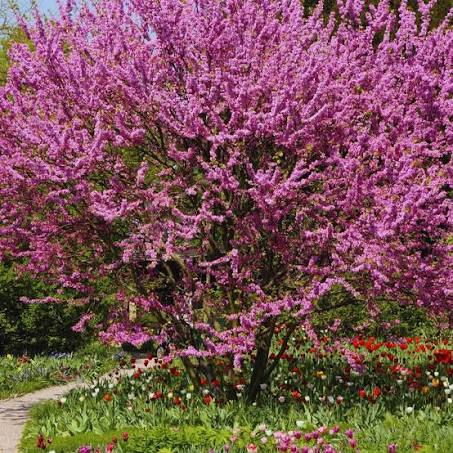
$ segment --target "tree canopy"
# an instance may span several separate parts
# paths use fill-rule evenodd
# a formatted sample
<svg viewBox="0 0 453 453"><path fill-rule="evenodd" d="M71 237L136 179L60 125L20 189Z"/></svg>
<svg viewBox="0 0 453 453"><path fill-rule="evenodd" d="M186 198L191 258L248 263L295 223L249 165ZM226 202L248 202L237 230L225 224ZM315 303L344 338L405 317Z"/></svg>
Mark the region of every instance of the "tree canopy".
<svg viewBox="0 0 453 453"><path fill-rule="evenodd" d="M315 339L312 316L336 306L319 308L321 297L337 290L345 295L340 305L366 304L374 316L382 298L419 306L436 315L452 316L451 197L451 51L450 15L438 28L430 29L431 4L419 3L419 18L403 1L395 13L387 0L365 7L362 0L338 2L338 13L325 22L322 2L307 16L297 0L164 0L156 3L133 0L102 0L73 13L69 1L58 20L45 21L36 13L34 22L22 24L32 45L19 44L10 49L11 64L6 85L0 89L0 256L19 259L23 270L43 276L61 289L47 303L69 298L88 304L98 299L97 282L108 277L117 305L99 333L106 340L140 344L150 339L170 345L169 354L181 356L188 368L201 367L211 379L218 372L211 357L226 356L236 368L251 352L255 358L251 396L274 369L267 359L274 331L282 324L290 332L302 326ZM131 322L127 308L133 302L137 318ZM91 318L88 312L79 328Z"/></svg>

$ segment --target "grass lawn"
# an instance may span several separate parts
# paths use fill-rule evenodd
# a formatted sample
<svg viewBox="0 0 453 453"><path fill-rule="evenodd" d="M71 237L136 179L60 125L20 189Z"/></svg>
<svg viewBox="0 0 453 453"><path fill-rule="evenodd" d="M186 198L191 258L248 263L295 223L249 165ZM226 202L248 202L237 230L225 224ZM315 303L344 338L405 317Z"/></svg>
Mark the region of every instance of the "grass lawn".
<svg viewBox="0 0 453 453"><path fill-rule="evenodd" d="M114 367L118 362L116 355L119 351L97 343L93 343L78 351L70 354L55 354L50 356L22 357L5 356L0 358L0 400L20 395L53 385L64 383L77 378L89 379L106 372Z"/></svg>

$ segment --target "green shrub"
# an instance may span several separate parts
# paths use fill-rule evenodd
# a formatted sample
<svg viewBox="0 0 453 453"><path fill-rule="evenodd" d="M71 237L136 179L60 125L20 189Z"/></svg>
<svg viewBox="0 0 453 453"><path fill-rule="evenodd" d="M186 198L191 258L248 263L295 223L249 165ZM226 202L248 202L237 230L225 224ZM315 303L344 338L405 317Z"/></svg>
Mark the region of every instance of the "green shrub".
<svg viewBox="0 0 453 453"><path fill-rule="evenodd" d="M73 353L59 353L52 356L42 356L38 355L32 358L17 358L11 355L0 357L0 400L6 398L27 393L53 385L64 383L70 380L80 378L87 381L95 380L118 364L118 360L124 359L127 355L117 349L99 343L93 342Z"/></svg>
<svg viewBox="0 0 453 453"><path fill-rule="evenodd" d="M178 428L170 428L166 426L155 426L157 427L139 429L132 427L125 427L120 430L113 430L102 434L86 433L68 437L56 437L48 447L58 453L67 453L78 452L80 445L87 445L103 447L115 437L119 441L114 451L129 453L157 452L162 453L203 452L215 447L220 451L231 435L231 430L218 430L207 427L195 426L182 426ZM28 441L22 440L20 450L24 453L35 453L43 451L34 446L34 438ZM123 432L128 432L130 438L127 443L121 440Z"/></svg>
<svg viewBox="0 0 453 453"><path fill-rule="evenodd" d="M442 319L435 320L429 317L426 311L413 305L403 305L398 302L384 299L380 300L376 306L378 314L371 320L365 301L358 301L342 287L334 287L332 291L320 299L318 303L318 312L314 317L315 324L319 330L329 328L338 318L341 322L338 332L338 336L350 337L360 334L387 337L391 335L398 337L408 337L417 335L432 336L437 336L439 332L438 324ZM362 331L357 330L358 326L364 327Z"/></svg>
<svg viewBox="0 0 453 453"><path fill-rule="evenodd" d="M21 296L32 298L43 297L49 293L49 289L41 282L25 277L17 278L11 265L0 265L0 354L33 354L58 351L63 352L69 351L79 347L86 343L90 338L72 331L71 327L78 321L83 308L64 304L25 304L20 301Z"/></svg>
<svg viewBox="0 0 453 453"><path fill-rule="evenodd" d="M188 426L184 425L180 427L171 429L167 426L159 426L145 430L140 435L132 436L128 446L127 451L132 453L151 452L157 452L167 449L171 452L181 452L198 448L198 451L207 451L211 448L216 447L220 449L223 445L227 444L231 434L231 430L220 430L209 427L197 426Z"/></svg>

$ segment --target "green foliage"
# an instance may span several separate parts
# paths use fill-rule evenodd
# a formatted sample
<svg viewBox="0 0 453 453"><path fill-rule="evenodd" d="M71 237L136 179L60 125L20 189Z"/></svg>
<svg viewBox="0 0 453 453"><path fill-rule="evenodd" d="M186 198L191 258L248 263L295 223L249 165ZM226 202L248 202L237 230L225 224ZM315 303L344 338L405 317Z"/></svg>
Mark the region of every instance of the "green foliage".
<svg viewBox="0 0 453 453"><path fill-rule="evenodd" d="M370 320L369 311L364 301L355 301L353 297L341 287L337 287L318 302L318 313L315 317L315 325L320 329L324 329L333 324L336 319L342 320L338 332L341 336L349 337L357 334L357 326L363 326L365 334L381 337L392 335L399 337L408 337L416 335L429 336L437 336L439 330L436 324L437 320L430 318L424 310L412 305L402 305L398 302L384 299L378 302L376 306L378 313L374 319ZM331 307L339 307L334 309Z"/></svg>
<svg viewBox="0 0 453 453"><path fill-rule="evenodd" d="M119 440L114 451L131 453L150 452L192 452L207 451L211 448L216 447L220 450L228 441L232 433L228 430L218 430L207 427L195 426L184 426L174 429L162 425L147 429L142 429L131 427L125 427L120 430L112 430L101 434L91 433L84 433L69 437L56 437L48 447L59 453L63 453L77 451L81 445L104 446L114 438ZM42 450L33 445L32 441L21 441L20 451L24 453L38 453ZM33 417L39 416L45 404L34 408ZM129 433L129 442L120 441L123 432Z"/></svg>
<svg viewBox="0 0 453 453"><path fill-rule="evenodd" d="M46 296L50 289L41 282L25 277L17 278L12 266L0 264L0 354L10 353L15 354L33 354L47 352L59 352L70 351L86 343L90 338L72 331L71 327L77 322L84 307L71 306L66 304L25 304L20 301L21 297L37 298Z"/></svg>
<svg viewBox="0 0 453 453"><path fill-rule="evenodd" d="M159 426L150 430L146 430L139 436L132 436L127 448L128 452L140 453L141 452L162 451L166 449L177 452L198 448L198 451L206 451L210 448L220 448L227 443L231 434L231 430L224 430L216 429L206 426L181 426L174 429L170 429L166 426Z"/></svg>
<svg viewBox="0 0 453 453"><path fill-rule="evenodd" d="M120 438L122 431L114 430L102 434L90 433L85 433L70 437L60 437L53 439L53 440L48 450L52 449L58 453L78 451L78 447L82 445L104 445L111 441L112 437ZM23 437L19 448L20 452L27 453L35 453L42 452L42 449L37 448L35 444L35 439ZM34 407L32 411L32 418L39 417L40 414L44 412L48 403L43 403ZM132 428L126 429L130 435L135 435L135 433L139 433L142 431ZM25 428L25 432L26 434L29 428L29 424L28 423Z"/></svg>
<svg viewBox="0 0 453 453"><path fill-rule="evenodd" d="M361 451L368 453L384 453L385 449L381 447L393 443L398 445L397 452L409 452L418 451L424 453L429 453L433 452L446 453L453 451L453 426L451 416L447 417L445 413L434 411L421 411L415 416L403 416L401 417L388 414L383 419L364 424L357 420L354 421L354 425L358 428L360 427L359 444L361 439L363 447Z"/></svg>
<svg viewBox="0 0 453 453"><path fill-rule="evenodd" d="M392 415L387 413L382 417L376 415L378 410L358 408L352 411L348 425L356 431L361 453L385 453L387 444L395 443L401 453L414 451L415 446L423 453L448 453L453 451L453 429L452 418L444 413L430 410L421 411L415 415ZM122 432L128 432L130 440L126 443L120 441L114 451L126 453L164 452L177 453L194 453L211 449L221 453L223 445L228 444L234 427L214 428L207 426L195 426L182 423L178 426L172 427L162 424L151 427L133 427L129 426L100 433L82 433L71 436L58 436L54 438L50 447L58 453L76 452L81 445L104 446L114 438L121 439ZM237 418L255 426L263 422L271 429L282 425L286 428L297 430L295 420L306 420L306 426L302 431L311 430L312 423L327 424L335 420L335 415L331 413L319 414L319 419L303 412L292 411L288 416L278 413L283 423L279 424L277 418L266 418L273 413L270 409L262 412L262 408L255 408L252 417L249 408L238 407ZM25 434L21 442L20 451L24 453L38 453L40 450L34 446L35 439L32 421L26 425ZM250 442L259 443L259 430L255 437L251 437L252 429L244 429L237 442L230 451L234 453L245 452L244 446ZM50 409L48 402L34 408L31 420L36 420ZM275 451L275 447L260 444L259 451L263 453ZM341 424L342 429L347 425Z"/></svg>
<svg viewBox="0 0 453 453"><path fill-rule="evenodd" d="M8 52L11 47L14 43L27 43L27 39L23 31L19 27L10 25L3 25L0 30L0 85L4 84L6 80L7 73L9 65L9 61Z"/></svg>
<svg viewBox="0 0 453 453"><path fill-rule="evenodd" d="M37 356L33 358L23 357L19 358L9 355L0 358L0 399L31 392L52 385L62 383L75 378L94 379L114 367L117 362L118 351L98 343L92 343L74 353L51 356Z"/></svg>

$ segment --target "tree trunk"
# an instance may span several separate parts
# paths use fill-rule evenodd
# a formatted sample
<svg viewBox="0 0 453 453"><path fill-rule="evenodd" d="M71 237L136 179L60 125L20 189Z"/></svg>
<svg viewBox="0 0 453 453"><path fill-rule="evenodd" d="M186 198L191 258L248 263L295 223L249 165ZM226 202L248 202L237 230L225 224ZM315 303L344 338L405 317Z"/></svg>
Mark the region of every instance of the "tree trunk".
<svg viewBox="0 0 453 453"><path fill-rule="evenodd" d="M265 330L257 336L258 344L255 361L254 361L252 374L247 391L247 400L250 402L255 402L261 389L260 385L268 378L265 375L269 358L269 353L273 335L273 325L270 326L265 326Z"/></svg>

